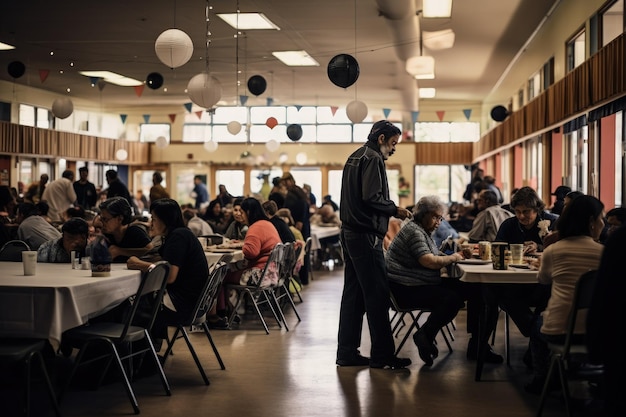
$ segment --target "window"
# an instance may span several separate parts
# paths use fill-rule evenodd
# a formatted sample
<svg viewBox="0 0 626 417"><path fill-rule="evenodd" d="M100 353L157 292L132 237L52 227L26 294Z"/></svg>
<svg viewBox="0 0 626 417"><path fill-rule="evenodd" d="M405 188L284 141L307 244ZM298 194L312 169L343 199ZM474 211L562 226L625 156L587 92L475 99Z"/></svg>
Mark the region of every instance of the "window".
<svg viewBox="0 0 626 417"><path fill-rule="evenodd" d="M437 195L446 203L463 201L463 194L467 185L471 179L469 171L465 169L465 165L417 165L415 168L415 183L414 190L415 200L417 201L422 197L428 195Z"/></svg>
<svg viewBox="0 0 626 417"><path fill-rule="evenodd" d="M542 89L541 88L542 85L541 80L541 71L537 71L532 75L528 81L528 100L530 101L541 93Z"/></svg>
<svg viewBox="0 0 626 417"><path fill-rule="evenodd" d="M586 38L584 29L583 29L575 35L567 44L567 70L571 71L585 61L585 44Z"/></svg>
<svg viewBox="0 0 626 417"><path fill-rule="evenodd" d="M140 125L140 142L155 142L157 138L162 136L166 138L169 144L171 140L171 124L148 124L144 123Z"/></svg>
<svg viewBox="0 0 626 417"><path fill-rule="evenodd" d="M217 185L221 184L225 185L226 189L230 192L230 194L236 197L244 195L245 171L243 170L217 170L215 176L215 182ZM217 194L211 193L213 197Z"/></svg>
<svg viewBox="0 0 626 417"><path fill-rule="evenodd" d="M602 46L605 46L624 32L624 16L623 14L624 0L617 0L609 7L601 13L601 38Z"/></svg>
<svg viewBox="0 0 626 417"><path fill-rule="evenodd" d="M469 122L455 122L451 123L445 122L424 122L415 124L415 142L476 142L480 137L480 127L479 123Z"/></svg>

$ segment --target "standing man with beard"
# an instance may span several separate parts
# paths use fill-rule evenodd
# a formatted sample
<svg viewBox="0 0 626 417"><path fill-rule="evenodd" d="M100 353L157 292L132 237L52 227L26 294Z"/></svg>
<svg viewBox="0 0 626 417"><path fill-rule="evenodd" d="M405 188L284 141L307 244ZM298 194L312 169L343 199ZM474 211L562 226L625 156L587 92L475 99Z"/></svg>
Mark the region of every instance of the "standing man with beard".
<svg viewBox="0 0 626 417"><path fill-rule="evenodd" d="M395 347L388 315L390 302L388 282L382 243L388 227L389 218L393 216L403 219L412 217L410 211L395 204L390 198L384 161L395 152L401 133L400 129L385 119L374 123L366 143L348 158L343 171L340 212L342 227L340 237L345 258L344 277L344 286L341 303L338 337L337 366L368 366L372 368L399 369L411 365L411 359L395 357ZM359 351L364 313L367 317L371 341L371 358L363 357Z"/></svg>

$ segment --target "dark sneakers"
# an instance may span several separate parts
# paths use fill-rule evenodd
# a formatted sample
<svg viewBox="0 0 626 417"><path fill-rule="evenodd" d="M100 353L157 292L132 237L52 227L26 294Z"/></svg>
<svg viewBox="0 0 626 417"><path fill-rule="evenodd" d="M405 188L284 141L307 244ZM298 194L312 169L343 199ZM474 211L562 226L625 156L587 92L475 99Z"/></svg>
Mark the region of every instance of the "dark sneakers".
<svg viewBox="0 0 626 417"><path fill-rule="evenodd" d="M486 344L484 348L485 349L484 356L484 363L499 364L503 363L503 357L493 351L490 345ZM468 344L467 353L467 360L477 360L478 352L478 346L475 342L473 338L471 338Z"/></svg>
<svg viewBox="0 0 626 417"><path fill-rule="evenodd" d="M369 366L370 362L370 359L359 354L349 358L338 358L335 363L339 366Z"/></svg>
<svg viewBox="0 0 626 417"><path fill-rule="evenodd" d="M413 362L408 358L399 358L395 356L391 358L382 362L376 362L370 360L369 366L372 368L381 369L400 369L405 368Z"/></svg>

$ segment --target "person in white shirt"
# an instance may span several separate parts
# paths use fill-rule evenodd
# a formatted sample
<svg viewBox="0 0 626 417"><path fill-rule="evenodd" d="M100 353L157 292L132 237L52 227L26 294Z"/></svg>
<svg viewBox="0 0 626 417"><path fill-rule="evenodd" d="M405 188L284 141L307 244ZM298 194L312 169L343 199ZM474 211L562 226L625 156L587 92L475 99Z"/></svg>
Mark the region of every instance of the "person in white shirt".
<svg viewBox="0 0 626 417"><path fill-rule="evenodd" d="M187 227L197 236L202 236L214 234L214 232L210 225L204 220L197 216L195 211L191 209L184 209L183 212L183 218L185 222Z"/></svg>
<svg viewBox="0 0 626 417"><path fill-rule="evenodd" d="M474 220L472 225L472 229L468 232L468 238L470 243L475 243L481 241L494 241L501 223L508 218L513 217L513 213L500 207L497 196L492 190L482 190L477 197L477 206L480 211Z"/></svg>
<svg viewBox="0 0 626 417"><path fill-rule="evenodd" d="M35 251L44 243L50 240L58 239L62 237L62 233L39 214L35 205L31 203L22 203L18 205L17 220L19 224L17 231L17 237L28 244L31 250Z"/></svg>
<svg viewBox="0 0 626 417"><path fill-rule="evenodd" d="M48 215L52 222L62 222L61 214L76 203L77 197L73 186L74 174L71 170L65 170L62 175L62 177L52 182L46 186L41 199L49 204L49 210Z"/></svg>

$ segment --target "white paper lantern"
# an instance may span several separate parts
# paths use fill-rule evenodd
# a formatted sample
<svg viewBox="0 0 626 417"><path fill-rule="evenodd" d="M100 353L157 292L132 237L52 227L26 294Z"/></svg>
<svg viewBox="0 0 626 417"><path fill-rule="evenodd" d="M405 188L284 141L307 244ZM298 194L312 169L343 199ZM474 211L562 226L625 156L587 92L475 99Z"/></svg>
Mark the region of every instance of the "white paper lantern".
<svg viewBox="0 0 626 417"><path fill-rule="evenodd" d="M303 165L307 162L308 158L306 153L305 152L301 152L296 155L296 161L299 165Z"/></svg>
<svg viewBox="0 0 626 417"><path fill-rule="evenodd" d="M69 98L63 97L65 98L58 98L53 101L52 108L52 112L54 116L60 119L64 119L70 116L73 112L73 102Z"/></svg>
<svg viewBox="0 0 626 417"><path fill-rule="evenodd" d="M118 149L116 152L115 156L117 160L121 161L125 161L126 160L128 156L128 152L124 149Z"/></svg>
<svg viewBox="0 0 626 417"><path fill-rule="evenodd" d="M237 135L241 130L242 126L240 122L236 121L232 121L227 124L227 129L229 133L233 135Z"/></svg>
<svg viewBox="0 0 626 417"><path fill-rule="evenodd" d="M364 120L368 113L368 109L365 103L355 100L348 103L346 108L346 112L349 119L354 123L359 123Z"/></svg>
<svg viewBox="0 0 626 417"><path fill-rule="evenodd" d="M184 32L178 29L168 29L159 35L155 42L155 52L160 61L171 68L176 68L181 66L189 61L193 53L193 43L190 37Z"/></svg>
<svg viewBox="0 0 626 417"><path fill-rule="evenodd" d="M283 163L287 162L288 158L288 154L284 152L282 152L279 156L279 163Z"/></svg>
<svg viewBox="0 0 626 417"><path fill-rule="evenodd" d="M270 139L266 144L266 148L271 152L274 152L278 150L280 146L280 142L274 139Z"/></svg>
<svg viewBox="0 0 626 417"><path fill-rule="evenodd" d="M214 77L206 73L200 73L193 77L192 77L187 86L188 94L192 102L201 107L208 109L212 108L220 100L222 93L222 87L220 81Z"/></svg>
<svg viewBox="0 0 626 417"><path fill-rule="evenodd" d="M217 142L213 140L210 140L204 143L204 145L205 150L206 150L209 152L215 152L218 148L218 144Z"/></svg>
<svg viewBox="0 0 626 417"><path fill-rule="evenodd" d="M167 139L163 136L159 136L155 141L155 143L157 147L162 149L167 147L169 143Z"/></svg>

